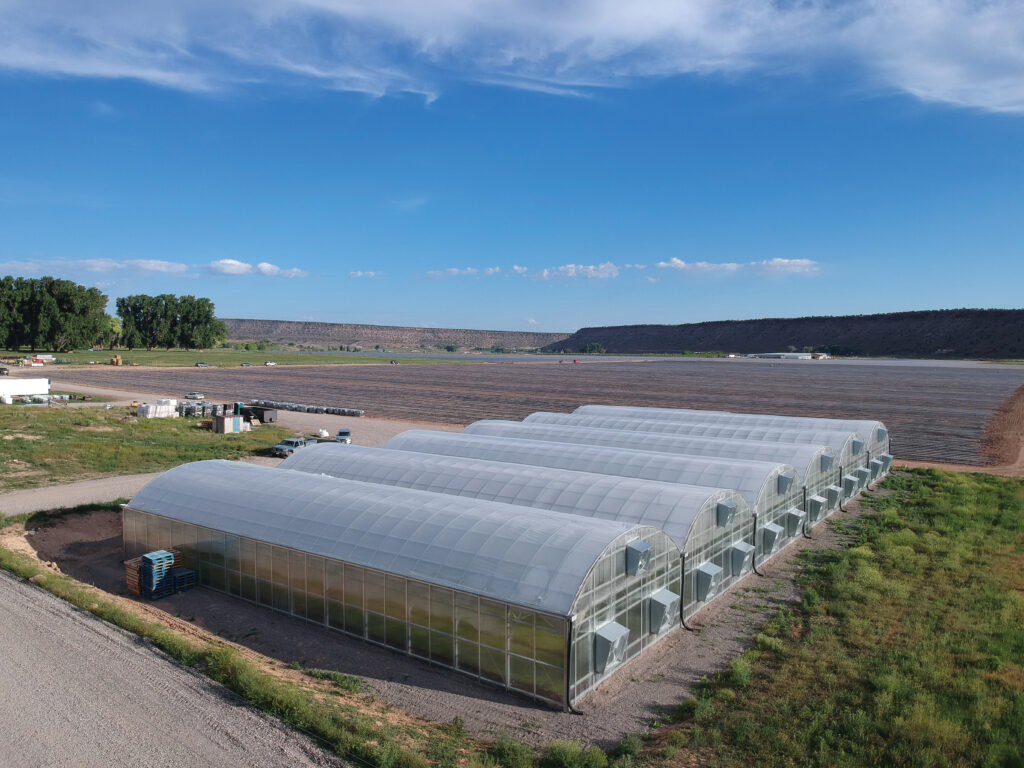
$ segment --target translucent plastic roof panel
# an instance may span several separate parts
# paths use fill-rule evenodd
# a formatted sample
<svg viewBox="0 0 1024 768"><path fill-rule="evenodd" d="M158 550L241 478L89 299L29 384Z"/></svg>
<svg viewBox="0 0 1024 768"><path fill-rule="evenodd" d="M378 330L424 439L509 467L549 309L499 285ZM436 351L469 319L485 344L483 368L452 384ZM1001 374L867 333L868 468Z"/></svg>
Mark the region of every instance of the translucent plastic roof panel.
<svg viewBox="0 0 1024 768"><path fill-rule="evenodd" d="M540 424L495 420L480 420L464 428L463 434L486 435L618 447L686 455L779 462L794 465L803 477L821 475L821 455L835 456L833 449L824 445L819 445L661 434L558 424Z"/></svg>
<svg viewBox="0 0 1024 768"><path fill-rule="evenodd" d="M706 423L718 423L722 421L737 421L747 425L777 426L785 428L808 427L816 429L840 429L858 432L867 438L873 453L888 448L888 432L883 423L876 420L805 417L768 414L754 414L694 409L654 408L601 405L585 405L577 408L574 413L580 415L609 416L646 419L672 419L688 421L700 420Z"/></svg>
<svg viewBox="0 0 1024 768"><path fill-rule="evenodd" d="M746 501L735 491L536 466L527 468L519 464L408 451L323 443L296 452L281 464L280 468L345 478L358 481L412 488L551 510L557 512L652 526L661 529L682 549L693 523L700 513L714 514L719 502L733 502L737 504L736 514L745 517L750 513Z"/></svg>
<svg viewBox="0 0 1024 768"><path fill-rule="evenodd" d="M798 473L791 465L747 460L681 456L637 450L509 438L503 438L421 430L412 430L397 435L386 444L385 448L460 456L513 463L550 467L735 490L741 494L756 510L760 510L774 480L780 472Z"/></svg>
<svg viewBox="0 0 1024 768"><path fill-rule="evenodd" d="M132 509L497 599L502 601L563 615L567 614L588 573L601 554L621 537L632 538L658 534L654 529L608 520L598 520L415 490L362 483L228 461L204 461L179 466L150 481L127 505Z"/></svg>
<svg viewBox="0 0 1024 768"><path fill-rule="evenodd" d="M713 423L691 422L672 420L645 420L629 417L597 416L541 412L527 416L523 423L572 426L661 434L799 444L823 445L832 448L839 460L845 464L852 458L852 445L855 440L862 440L860 434L852 431L832 428L818 429L807 427L785 428L769 425L746 425L730 422Z"/></svg>

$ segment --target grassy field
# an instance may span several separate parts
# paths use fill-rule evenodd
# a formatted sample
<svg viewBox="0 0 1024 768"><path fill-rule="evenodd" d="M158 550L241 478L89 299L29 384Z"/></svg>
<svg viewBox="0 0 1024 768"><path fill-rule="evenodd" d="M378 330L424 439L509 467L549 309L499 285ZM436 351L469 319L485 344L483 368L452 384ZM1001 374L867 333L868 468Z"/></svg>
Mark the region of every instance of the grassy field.
<svg viewBox="0 0 1024 768"><path fill-rule="evenodd" d="M730 670L707 682L697 697L678 706L674 719L682 721L654 732L641 758L649 764L677 763L716 766L1024 766L1024 482L980 475L919 471L886 481L890 494L873 499L873 509L850 528L851 548L820 554L806 572L804 602L795 610L781 610L756 638L754 648L734 661Z"/></svg>
<svg viewBox="0 0 1024 768"><path fill-rule="evenodd" d="M0 407L0 492L83 479L104 474L131 474L157 471L190 461L219 458L234 459L265 451L291 432L265 425L249 433L221 435L200 428L195 419L134 419L129 408L92 408L32 407L14 405Z"/></svg>
<svg viewBox="0 0 1024 768"><path fill-rule="evenodd" d="M137 364L141 366L172 367L190 367L200 362L219 367L239 367L244 361L261 367L267 361L272 361L279 365L318 365L389 364L389 359L385 357L354 354L328 354L306 353L278 349L265 351L247 351L223 348L195 351L155 349L151 351L143 350L105 350L90 352L86 350L56 354L57 365L73 365L106 364L115 355L120 354L124 365ZM453 359L401 358L401 364L469 364L477 361L464 359ZM0 350L0 356L23 356L27 353Z"/></svg>

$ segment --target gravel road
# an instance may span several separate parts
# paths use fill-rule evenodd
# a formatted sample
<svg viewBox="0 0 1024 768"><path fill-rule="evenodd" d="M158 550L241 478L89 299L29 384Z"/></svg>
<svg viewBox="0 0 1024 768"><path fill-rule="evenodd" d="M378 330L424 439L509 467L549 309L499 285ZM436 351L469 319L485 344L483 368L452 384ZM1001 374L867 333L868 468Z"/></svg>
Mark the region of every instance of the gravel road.
<svg viewBox="0 0 1024 768"><path fill-rule="evenodd" d="M143 474L107 477L53 486L23 490L0 494L0 516L9 516L87 504L105 502L134 496L141 488L160 473Z"/></svg>
<svg viewBox="0 0 1024 768"><path fill-rule="evenodd" d="M76 609L51 594L0 571L0 681L0 767L103 768L126 766L190 767L346 766L278 723L250 709L235 695L191 670L176 666L139 639Z"/></svg>

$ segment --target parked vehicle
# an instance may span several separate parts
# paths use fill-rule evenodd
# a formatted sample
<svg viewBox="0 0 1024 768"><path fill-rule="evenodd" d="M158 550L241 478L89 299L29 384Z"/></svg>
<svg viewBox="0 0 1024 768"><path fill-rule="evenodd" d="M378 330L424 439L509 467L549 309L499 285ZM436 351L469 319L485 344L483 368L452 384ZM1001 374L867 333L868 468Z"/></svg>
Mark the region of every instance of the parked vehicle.
<svg viewBox="0 0 1024 768"><path fill-rule="evenodd" d="M335 438L335 442L346 444L351 444L352 442L351 430L346 428L339 429Z"/></svg>
<svg viewBox="0 0 1024 768"><path fill-rule="evenodd" d="M194 391L186 394L185 397L186 400L201 400L205 399L205 395L203 393Z"/></svg>
<svg viewBox="0 0 1024 768"><path fill-rule="evenodd" d="M268 361L263 364L266 366L275 366L277 365L276 362L270 361Z"/></svg>
<svg viewBox="0 0 1024 768"><path fill-rule="evenodd" d="M310 444L310 442L303 438L293 438L285 438L281 443L271 447L271 455L284 458L291 455L296 451Z"/></svg>
<svg viewBox="0 0 1024 768"><path fill-rule="evenodd" d="M8 368L4 367L0 367L0 376L9 376L10 372Z"/></svg>
<svg viewBox="0 0 1024 768"><path fill-rule="evenodd" d="M252 364L248 362L243 362L239 365L242 367L252 367Z"/></svg>
<svg viewBox="0 0 1024 768"><path fill-rule="evenodd" d="M204 368L206 367L210 367L207 363L203 362L196 362L194 367L200 367Z"/></svg>

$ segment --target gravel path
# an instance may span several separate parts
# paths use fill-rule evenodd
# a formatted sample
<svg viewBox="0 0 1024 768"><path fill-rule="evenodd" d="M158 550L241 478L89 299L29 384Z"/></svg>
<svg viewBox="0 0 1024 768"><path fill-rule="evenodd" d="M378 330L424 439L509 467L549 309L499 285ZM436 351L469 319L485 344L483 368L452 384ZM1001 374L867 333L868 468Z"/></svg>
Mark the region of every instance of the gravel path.
<svg viewBox="0 0 1024 768"><path fill-rule="evenodd" d="M115 768L119 766L207 767L341 766L346 764L322 752L308 741L244 705L238 697L195 672L170 663L161 654L133 636L76 609L57 598L5 572L0 572L0 689L6 693L0 699L0 766L33 767Z"/></svg>
<svg viewBox="0 0 1024 768"><path fill-rule="evenodd" d="M0 494L0 516L10 516L75 506L85 504L106 502L134 496L141 488L161 473L146 473L148 474L129 475L100 478L73 483L23 490Z"/></svg>

